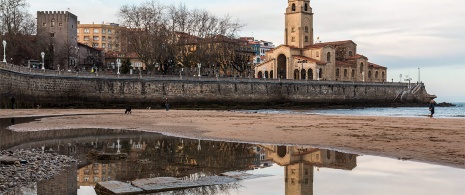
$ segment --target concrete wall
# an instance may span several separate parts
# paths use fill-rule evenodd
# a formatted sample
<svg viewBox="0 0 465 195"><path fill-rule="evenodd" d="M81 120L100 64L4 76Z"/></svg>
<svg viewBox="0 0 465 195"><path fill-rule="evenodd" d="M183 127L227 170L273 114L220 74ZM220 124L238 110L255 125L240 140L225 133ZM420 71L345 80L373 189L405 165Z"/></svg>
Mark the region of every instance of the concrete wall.
<svg viewBox="0 0 465 195"><path fill-rule="evenodd" d="M372 105L389 105L405 91L409 90L407 84L397 83L363 83L320 81L263 80L255 79L233 80L200 80L175 79L131 78L86 77L51 75L42 75L22 73L0 69L0 104L2 108L10 107L10 98L15 95L17 107L21 108L42 107L88 107L117 108L129 106L144 108L149 106L154 108L160 106L164 103L163 97L168 97L171 105L178 106L204 107L209 106L271 106L283 103L314 106L323 105L349 105L353 104ZM409 102L423 101L425 92L423 85L421 96L409 95Z"/></svg>

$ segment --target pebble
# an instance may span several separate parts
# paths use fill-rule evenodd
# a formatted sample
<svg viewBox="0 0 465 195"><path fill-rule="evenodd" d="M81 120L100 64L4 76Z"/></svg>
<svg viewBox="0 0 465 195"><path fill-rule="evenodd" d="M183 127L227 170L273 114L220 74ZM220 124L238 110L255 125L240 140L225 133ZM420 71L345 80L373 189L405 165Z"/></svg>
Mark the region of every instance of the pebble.
<svg viewBox="0 0 465 195"><path fill-rule="evenodd" d="M13 165L0 164L0 194L6 194L16 188L26 186L29 184L46 179L52 178L60 173L64 168L77 163L77 161L70 157L53 153L44 153L40 150L36 150L32 149L32 150L1 151L0 152L0 156L7 156L19 159L22 163L12 164Z"/></svg>

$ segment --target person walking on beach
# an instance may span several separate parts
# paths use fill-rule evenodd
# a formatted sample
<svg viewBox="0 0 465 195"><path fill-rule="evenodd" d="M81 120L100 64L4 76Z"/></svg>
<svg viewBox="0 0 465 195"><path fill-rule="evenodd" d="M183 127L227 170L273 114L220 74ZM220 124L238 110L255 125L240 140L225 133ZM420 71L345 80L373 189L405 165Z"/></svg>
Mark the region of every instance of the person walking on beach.
<svg viewBox="0 0 465 195"><path fill-rule="evenodd" d="M13 95L10 101L11 101L12 110L13 109L15 109L15 98Z"/></svg>
<svg viewBox="0 0 465 195"><path fill-rule="evenodd" d="M429 111L431 112L430 116L432 119L435 111L435 106L436 102L433 100L431 100L429 106Z"/></svg>

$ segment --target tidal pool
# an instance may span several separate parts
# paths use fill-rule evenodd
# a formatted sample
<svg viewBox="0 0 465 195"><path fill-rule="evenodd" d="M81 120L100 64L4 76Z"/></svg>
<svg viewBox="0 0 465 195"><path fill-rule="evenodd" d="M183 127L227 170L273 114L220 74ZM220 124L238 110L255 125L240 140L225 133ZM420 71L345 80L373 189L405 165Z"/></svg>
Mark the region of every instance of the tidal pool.
<svg viewBox="0 0 465 195"><path fill-rule="evenodd" d="M35 118L0 119L0 150L31 149L39 149L45 152L54 152L71 156L79 160L75 170L66 170L55 179L37 183L37 194L50 194L50 189L63 189L62 195L70 191L80 195L102 194L101 189L94 190L95 186L116 181L126 183L140 179L161 178L178 178L183 181L194 181L230 172L247 174L236 181L198 187L185 187L179 190L162 190L156 194L268 194L285 195L303 194L307 195L318 194L355 194L360 195L383 194L410 194L434 195L438 194L461 195L465 192L465 170L451 167L358 154L353 154L308 146L282 146L263 144L253 144L200 140L165 136L160 134L131 131L95 129L75 129L55 131L22 133L9 131L5 128L13 123L28 122Z"/></svg>

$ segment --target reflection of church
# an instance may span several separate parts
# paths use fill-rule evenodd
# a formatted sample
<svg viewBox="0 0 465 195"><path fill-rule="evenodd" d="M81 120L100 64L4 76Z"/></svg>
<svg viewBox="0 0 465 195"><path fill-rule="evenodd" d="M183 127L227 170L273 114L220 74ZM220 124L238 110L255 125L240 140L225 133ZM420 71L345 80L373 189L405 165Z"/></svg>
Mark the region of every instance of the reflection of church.
<svg viewBox="0 0 465 195"><path fill-rule="evenodd" d="M272 160L279 165L285 167L285 189L286 195L309 195L313 194L313 187L314 167L325 167L334 169L353 170L356 166L356 155L343 153L335 151L301 146L262 146L265 148L267 160Z"/></svg>
<svg viewBox="0 0 465 195"><path fill-rule="evenodd" d="M274 49L267 52L265 62L255 67L255 77L260 78L314 80L352 81L385 82L387 74L387 68L369 62L367 57L357 53L357 45L352 41L324 42L314 41L313 34L313 13L310 4L310 0L288 0L289 5L285 14L285 35L284 44Z"/></svg>

